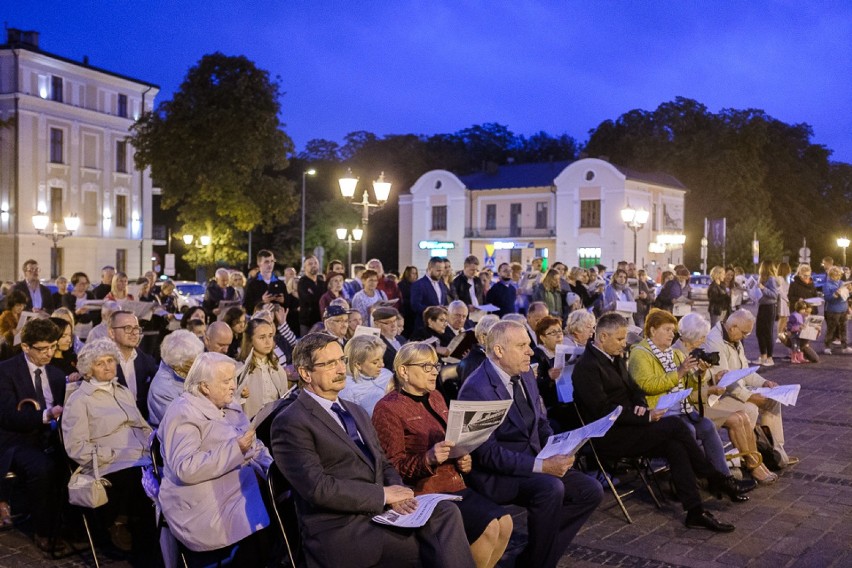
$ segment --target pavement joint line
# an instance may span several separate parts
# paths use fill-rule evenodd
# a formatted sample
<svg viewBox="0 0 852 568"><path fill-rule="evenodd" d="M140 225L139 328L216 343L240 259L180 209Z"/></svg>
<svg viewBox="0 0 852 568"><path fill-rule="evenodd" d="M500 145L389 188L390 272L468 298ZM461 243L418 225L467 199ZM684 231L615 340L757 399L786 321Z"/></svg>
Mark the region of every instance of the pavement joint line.
<svg viewBox="0 0 852 568"><path fill-rule="evenodd" d="M852 486L852 479L826 475L824 474L818 474L798 472L788 472L782 477L787 477L820 483L824 483L832 485Z"/></svg>
<svg viewBox="0 0 852 568"><path fill-rule="evenodd" d="M643 566L651 568L688 568L688 567L638 556L581 545L571 544L566 551L562 558L568 556L577 560L585 560L590 561L593 559L601 560L605 559L607 565L614 564L621 564L627 561L632 564L641 561Z"/></svg>
<svg viewBox="0 0 852 568"><path fill-rule="evenodd" d="M842 422L827 420L805 418L797 417L793 417L785 416L784 421L801 422L811 424L823 425L827 426L852 428L852 422Z"/></svg>

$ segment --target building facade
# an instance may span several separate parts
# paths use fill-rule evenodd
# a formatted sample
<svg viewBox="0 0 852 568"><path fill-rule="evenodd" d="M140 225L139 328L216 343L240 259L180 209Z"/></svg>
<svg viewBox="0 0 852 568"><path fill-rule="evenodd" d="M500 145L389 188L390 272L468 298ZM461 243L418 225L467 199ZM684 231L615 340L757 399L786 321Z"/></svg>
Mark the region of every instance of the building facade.
<svg viewBox="0 0 852 568"><path fill-rule="evenodd" d="M682 262L682 244L661 245L659 241L676 242L683 233L685 187L668 174L638 172L598 159L588 158L575 161L501 166L483 173L459 177L448 171L434 170L423 174L399 201L399 266L424 267L431 255L446 256L458 268L467 255L475 254L484 265L498 265L503 262L519 262L525 266L536 256L546 258L550 264L558 260L570 266L588 266L601 263L611 267L620 260L633 261L634 231L623 221L621 211L627 207L648 212L647 222L635 232L637 265L650 267Z"/></svg>
<svg viewBox="0 0 852 568"><path fill-rule="evenodd" d="M152 183L149 170L139 171L134 166L133 149L127 139L130 127L143 111L152 110L158 86L101 69L39 50L38 33L7 29L7 42L0 46L0 119L4 124L0 133L0 279L17 281L21 276L21 264L30 257L40 262L43 277L50 275L84 271L96 282L102 266L111 265L134 276L151 268ZM32 217L40 212L50 218L45 233L66 232L65 217L77 217L79 228L56 243L35 231Z"/></svg>

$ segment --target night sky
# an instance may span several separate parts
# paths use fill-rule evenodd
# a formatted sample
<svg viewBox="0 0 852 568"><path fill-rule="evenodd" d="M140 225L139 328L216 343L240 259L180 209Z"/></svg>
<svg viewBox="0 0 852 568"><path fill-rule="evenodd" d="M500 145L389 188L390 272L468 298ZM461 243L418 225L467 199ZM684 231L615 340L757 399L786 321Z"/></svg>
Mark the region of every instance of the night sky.
<svg viewBox="0 0 852 568"><path fill-rule="evenodd" d="M751 2L741 1L664 2L620 1L394 1L376 2L276 1L257 3L237 0L81 1L2 0L0 17L10 27L40 31L43 50L79 60L86 54L93 65L161 85L159 100L170 98L188 69L204 55L217 50L229 55L245 55L282 81L282 122L300 151L312 137L341 141L345 133L363 129L381 135L451 133L475 124L499 122L518 134L567 133L582 143L599 123L635 108L650 110L679 96L696 99L715 113L724 108L758 108L785 122L811 124L815 142L834 150L833 159L852 163L852 1L804 2L797 0Z"/></svg>

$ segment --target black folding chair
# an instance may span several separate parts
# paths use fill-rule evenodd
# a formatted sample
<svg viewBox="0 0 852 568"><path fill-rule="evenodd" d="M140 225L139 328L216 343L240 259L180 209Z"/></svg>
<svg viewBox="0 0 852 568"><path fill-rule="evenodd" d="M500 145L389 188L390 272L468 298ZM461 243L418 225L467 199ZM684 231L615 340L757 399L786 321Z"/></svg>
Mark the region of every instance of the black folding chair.
<svg viewBox="0 0 852 568"><path fill-rule="evenodd" d="M276 522L284 543L291 566L301 566L301 545L299 533L299 526L294 497L288 482L274 462L270 465L267 475L267 487L269 494L269 502Z"/></svg>
<svg viewBox="0 0 852 568"><path fill-rule="evenodd" d="M88 520L86 508L81 506L73 505L69 503L68 507L77 510L81 515L89 544L93 560L96 568L100 567L94 542ZM74 472L79 465L70 458L65 459L70 475ZM60 442L64 449L64 437L61 426L61 418L57 426ZM54 542L58 537L58 535L54 535ZM75 552L78 552L75 548Z"/></svg>

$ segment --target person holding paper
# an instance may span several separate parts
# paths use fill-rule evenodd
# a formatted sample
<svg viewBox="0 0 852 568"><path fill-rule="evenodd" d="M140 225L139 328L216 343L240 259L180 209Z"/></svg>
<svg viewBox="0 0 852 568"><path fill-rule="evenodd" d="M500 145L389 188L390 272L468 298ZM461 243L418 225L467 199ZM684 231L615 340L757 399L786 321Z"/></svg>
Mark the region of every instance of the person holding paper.
<svg viewBox="0 0 852 568"><path fill-rule="evenodd" d="M78 323L91 323L93 320L93 315L86 302L94 299L94 295L88 290L90 283L88 276L82 272L74 272L70 278L71 287L66 294L62 296L62 306L69 309L74 314L75 318Z"/></svg>
<svg viewBox="0 0 852 568"><path fill-rule="evenodd" d="M411 566L419 561L422 566L440 568L449 567L472 568L474 564L458 507L447 501L439 502L424 526L412 529L395 529L373 522L371 518L389 508L400 514L411 514L418 508L413 491L404 485L402 478L385 456L369 417L358 405L339 399L338 394L345 386L345 356L335 338L325 333L310 333L300 340L293 352L294 364L299 374L300 395L273 420L271 431L272 453L276 463L295 493L306 565L310 567Z"/></svg>
<svg viewBox="0 0 852 568"><path fill-rule="evenodd" d="M248 324L244 334L241 355L244 365L237 375L238 401L250 421L266 404L280 399L288 389L288 376L278 357L274 352L275 344L275 326L265 319L254 318Z"/></svg>
<svg viewBox="0 0 852 568"><path fill-rule="evenodd" d="M395 359L395 389L376 404L372 420L385 454L407 484L413 486L415 495L426 493L451 493L463 497L463 501L454 501L461 511L466 535L474 561L479 568L495 566L502 556L511 535L513 526L511 516L501 507L466 486L462 474L468 474L472 467L471 455L449 458L453 442L445 441L448 416L448 409L442 395L435 389L439 370L438 357L431 345L413 342L402 347Z"/></svg>
<svg viewBox="0 0 852 568"><path fill-rule="evenodd" d="M449 316L447 308L438 305L428 307L423 311L422 318L425 323L425 327L415 330L411 337L411 341L432 341L439 356L448 356L450 351L446 348L449 343L449 339L446 334Z"/></svg>
<svg viewBox="0 0 852 568"><path fill-rule="evenodd" d="M772 434L774 451L781 467L798 463L800 459L787 455L784 446L784 433L780 403L751 391L754 387L775 387L777 383L762 378L755 372L727 386L726 393L712 408L707 410L707 416L717 422L724 416L733 412L742 410L748 415L750 428L753 429L759 420L761 426L767 427ZM751 312L741 309L732 313L728 318L711 329L703 345L705 351L719 353L720 359L719 364L711 368L711 374L718 377L719 372L748 368L749 364L744 352L743 341L753 331L755 319ZM774 479L762 482L758 476L758 483L773 483Z"/></svg>
<svg viewBox="0 0 852 568"><path fill-rule="evenodd" d="M574 457L569 455L557 455L541 460L535 458L553 433L546 416L535 380L530 369L530 359L533 354L525 327L514 321L502 321L495 324L488 333L486 347L487 358L463 385L458 400L512 400L506 419L473 454L474 467L468 477L472 488L499 504L513 503L527 508L529 532L527 545L516 562L517 566L555 567L573 538L601 501L604 493L599 482L572 468Z"/></svg>
<svg viewBox="0 0 852 568"><path fill-rule="evenodd" d="M848 302L849 295L852 290L852 283L845 283L840 280L843 274L841 267L833 266L828 269L828 276L824 285L823 290L826 303L825 310L826 332L824 340L825 347L823 354L832 355L831 345L837 339L840 343L839 353L846 354L852 353L852 348L847 345L847 315L849 307Z"/></svg>
<svg viewBox="0 0 852 568"><path fill-rule="evenodd" d="M220 267L216 270L214 278L209 281L205 290L204 298L202 304L203 309L207 312L209 319L216 319L220 311L219 304L223 301L237 301L236 292L234 288L230 285L230 272L225 268Z"/></svg>
<svg viewBox="0 0 852 568"><path fill-rule="evenodd" d="M663 393L674 393L692 389L692 397L671 408L659 408L666 411L665 416L676 416L684 422L696 439L700 441L705 455L714 468L726 477L726 493L733 502L743 502L749 499L741 493L756 487L753 481L744 486L739 485L730 472L721 439L714 423L703 415L703 402L700 414L692 404L696 401L704 401L708 391L718 395L725 394L722 387L705 387L702 383L702 377L710 365L694 356L672 348L675 333L678 323L675 317L667 311L653 308L646 318L644 331L645 339L631 347L628 363L628 373L645 393L649 407L658 408L658 401ZM682 318L681 322L698 318L706 322L700 314L690 313Z"/></svg>
<svg viewBox="0 0 852 568"><path fill-rule="evenodd" d="M788 298L791 311L795 309L796 302L800 300L805 300L818 297L815 284L812 278L812 269L810 265L806 263L800 263L797 268L796 273L793 278L788 291Z"/></svg>
<svg viewBox="0 0 852 568"><path fill-rule="evenodd" d="M685 524L689 528L707 529L716 532L732 532L736 527L716 519L710 512L704 509L697 485L696 476L708 478L712 492L736 490L730 485L730 479L713 468L698 445L695 438L682 420L673 416L665 416L666 410L651 410L641 389L629 376L623 355L626 344L628 320L619 314L610 311L599 318L595 339L580 358L573 372L575 402L586 423L603 418L620 405L623 409L612 428L594 443L599 454L612 458L643 456L665 457L670 465L671 478L683 507L687 512Z"/></svg>
<svg viewBox="0 0 852 568"><path fill-rule="evenodd" d="M0 336L3 340L3 358L11 357L14 353L13 348L14 340L20 317L24 310L28 301L26 295L22 292L18 290L14 290L5 297L5 308L0 317Z"/></svg>
<svg viewBox="0 0 852 568"><path fill-rule="evenodd" d="M542 279L540 283L534 285L532 291L532 300L544 302L550 316L557 317L561 320L563 308L560 273L556 270L551 268L547 272Z"/></svg>
<svg viewBox="0 0 852 568"><path fill-rule="evenodd" d="M725 370L718 373L705 384L700 392L699 403L705 417L713 422L715 426L726 428L732 444L743 456L744 464L757 484L771 484L778 480L778 476L768 470L759 460L754 430L754 426L745 410L718 409L710 396L718 397L725 394L726 388L714 386L713 381L717 383L725 374ZM711 328L706 319L697 312L685 315L679 323L680 340L673 345L676 352L680 352L684 357L703 345ZM699 369L697 374L704 376L708 374L707 370Z"/></svg>
<svg viewBox="0 0 852 568"><path fill-rule="evenodd" d="M688 269L682 265L677 265L674 270L674 278L664 283L655 301L655 307L671 312L673 312L675 304L692 304L692 300L689 297L690 291L689 278L690 274Z"/></svg>
<svg viewBox="0 0 852 568"><path fill-rule="evenodd" d="M603 305L603 312L615 311L618 302L633 302L634 298L633 293L627 282L628 278L626 270L618 269L612 276L611 280L604 290Z"/></svg>
<svg viewBox="0 0 852 568"><path fill-rule="evenodd" d="M556 381L561 377L565 362L557 366L555 360L558 354L557 346L561 345L564 334L560 318L545 316L537 325L535 330L539 341L534 351L533 362L538 364L537 373L537 384L543 400L551 426L556 432L561 432L576 426L577 419L573 410L567 405L560 403L557 392Z"/></svg>

